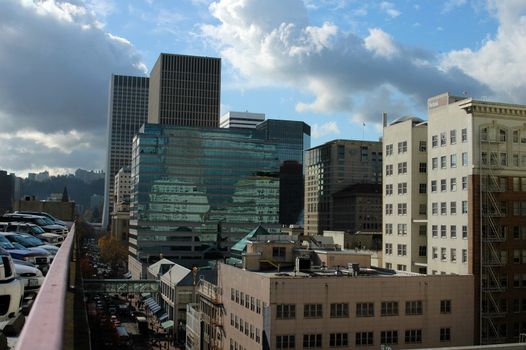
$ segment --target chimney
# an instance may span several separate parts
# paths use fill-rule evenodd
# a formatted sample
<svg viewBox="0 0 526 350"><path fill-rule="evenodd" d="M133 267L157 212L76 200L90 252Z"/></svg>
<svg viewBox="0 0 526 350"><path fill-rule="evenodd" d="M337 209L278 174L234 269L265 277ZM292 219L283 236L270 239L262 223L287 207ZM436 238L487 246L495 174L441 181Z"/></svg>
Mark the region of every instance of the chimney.
<svg viewBox="0 0 526 350"><path fill-rule="evenodd" d="M385 111L383 114L383 127L385 128L387 125L387 114Z"/></svg>

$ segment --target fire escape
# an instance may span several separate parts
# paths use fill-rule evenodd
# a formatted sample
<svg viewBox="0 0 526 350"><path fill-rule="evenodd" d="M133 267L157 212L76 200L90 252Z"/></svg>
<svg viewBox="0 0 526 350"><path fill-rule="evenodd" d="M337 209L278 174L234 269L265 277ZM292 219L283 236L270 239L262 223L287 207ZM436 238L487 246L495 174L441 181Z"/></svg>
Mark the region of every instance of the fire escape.
<svg viewBox="0 0 526 350"><path fill-rule="evenodd" d="M224 306L222 300L221 286L216 286L204 280L201 280L198 285L199 294L204 297L209 307L208 310L201 310L203 313L203 320L210 325L205 333L208 333L205 342L205 349L212 350L218 350L223 349L223 339L225 335L223 326Z"/></svg>
<svg viewBox="0 0 526 350"><path fill-rule="evenodd" d="M481 220L480 275L481 319L481 344L488 344L504 342L504 338L499 330L499 326L505 319L506 311L501 305L500 298L506 287L506 273L500 269L506 263L501 259L499 245L507 239L501 228L500 221L505 214L505 208L501 208L498 193L506 190L499 180L498 172L501 167L506 165L506 159L499 159L500 152L505 153L504 149L507 135L502 133L498 127L492 126L485 126L480 128L480 198L481 208L480 212Z"/></svg>

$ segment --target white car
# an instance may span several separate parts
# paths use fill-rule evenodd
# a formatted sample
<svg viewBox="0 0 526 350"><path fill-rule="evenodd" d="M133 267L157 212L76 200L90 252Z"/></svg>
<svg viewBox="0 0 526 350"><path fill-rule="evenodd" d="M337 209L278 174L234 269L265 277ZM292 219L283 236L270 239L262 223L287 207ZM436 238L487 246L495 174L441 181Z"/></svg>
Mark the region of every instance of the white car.
<svg viewBox="0 0 526 350"><path fill-rule="evenodd" d="M3 301L0 304L0 323L8 320L18 315L20 311L21 300L23 299L24 291L24 286L22 281L16 278L16 273L14 264L9 254L4 249L0 248L0 299Z"/></svg>
<svg viewBox="0 0 526 350"><path fill-rule="evenodd" d="M16 260L13 265L15 265L16 277L22 281L24 285L24 289L25 293L33 292L38 290L42 285L45 278L40 270L34 266L30 266L29 264L18 263Z"/></svg>

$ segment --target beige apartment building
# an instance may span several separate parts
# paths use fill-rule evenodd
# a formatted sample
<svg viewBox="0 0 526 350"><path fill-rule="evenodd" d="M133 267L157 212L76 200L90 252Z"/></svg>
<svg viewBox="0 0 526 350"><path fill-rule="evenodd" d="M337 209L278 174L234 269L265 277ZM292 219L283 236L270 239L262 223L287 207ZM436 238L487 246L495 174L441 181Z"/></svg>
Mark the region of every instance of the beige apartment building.
<svg viewBox="0 0 526 350"><path fill-rule="evenodd" d="M207 292L200 292L198 287L197 304L189 306L187 318L187 349L199 349L202 340L206 349L318 349L339 348L346 349L375 348L385 345L395 348L416 348L471 345L474 340L473 317L474 313L473 292L473 275L441 275L433 276L414 273L373 268L363 258L358 266L352 256L332 267L328 266L324 268L307 263L319 260L314 257L318 252L299 252L293 243L283 238L265 242L249 241L243 261L243 268L220 263L218 270L218 281L216 290L206 285ZM296 261L295 268L279 270L268 264L269 259L284 266L288 263Z"/></svg>
<svg viewBox="0 0 526 350"><path fill-rule="evenodd" d="M384 266L390 269L426 273L427 251L427 221L427 123L417 117L402 117L392 122L389 126L384 125L384 135L383 139L384 147L383 194L384 192L383 203L384 209L383 224Z"/></svg>
<svg viewBox="0 0 526 350"><path fill-rule="evenodd" d="M334 230L334 202L333 195L350 185L371 183L380 184L382 180L381 172L382 166L382 142L351 140L334 140L319 146L308 149L305 156L305 189L304 226L306 235L321 235L324 230ZM373 207L377 204L372 202Z"/></svg>
<svg viewBox="0 0 526 350"><path fill-rule="evenodd" d="M427 265L427 274L475 275L475 325L477 342L483 344L518 341L520 334L526 332L526 183L526 106L475 100L471 98L455 97L446 93L428 99L427 146ZM391 267L389 257L385 254L391 235L385 225L389 222L391 216L384 214L384 266ZM405 141L404 134L399 134L399 139L385 137L386 145ZM412 251L408 261L415 261L421 258ZM385 134L395 136L390 127L385 129ZM385 206L390 202L388 193L384 193ZM412 163L407 168L418 169L419 164ZM385 155L386 168L390 158ZM420 143L409 146L414 150ZM407 207L417 207L414 203Z"/></svg>

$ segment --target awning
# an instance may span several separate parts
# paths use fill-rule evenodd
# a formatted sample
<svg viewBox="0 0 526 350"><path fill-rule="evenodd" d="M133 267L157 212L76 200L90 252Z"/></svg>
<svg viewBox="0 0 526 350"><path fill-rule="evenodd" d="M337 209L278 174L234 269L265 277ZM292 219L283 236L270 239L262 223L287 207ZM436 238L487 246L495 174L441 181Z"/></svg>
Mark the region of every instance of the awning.
<svg viewBox="0 0 526 350"><path fill-rule="evenodd" d="M141 296L144 298L150 297L152 295L149 293L141 293Z"/></svg>
<svg viewBox="0 0 526 350"><path fill-rule="evenodd" d="M158 317L159 321L162 322L166 321L168 318L169 317L167 313L164 313Z"/></svg>
<svg viewBox="0 0 526 350"><path fill-rule="evenodd" d="M161 308L154 299L150 298L149 298L145 300L145 303L152 312L155 313L162 309Z"/></svg>
<svg viewBox="0 0 526 350"><path fill-rule="evenodd" d="M169 329L173 327L174 326L174 322L173 320L169 320L161 323L161 327L164 329Z"/></svg>

